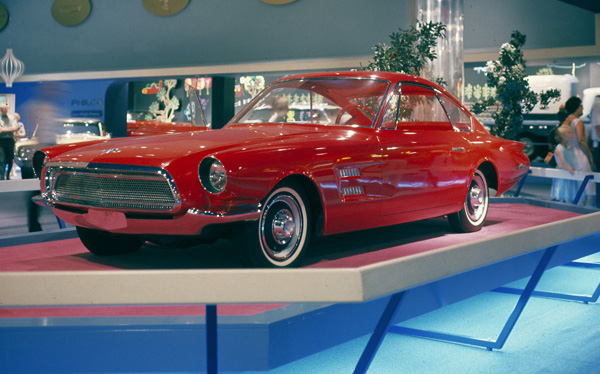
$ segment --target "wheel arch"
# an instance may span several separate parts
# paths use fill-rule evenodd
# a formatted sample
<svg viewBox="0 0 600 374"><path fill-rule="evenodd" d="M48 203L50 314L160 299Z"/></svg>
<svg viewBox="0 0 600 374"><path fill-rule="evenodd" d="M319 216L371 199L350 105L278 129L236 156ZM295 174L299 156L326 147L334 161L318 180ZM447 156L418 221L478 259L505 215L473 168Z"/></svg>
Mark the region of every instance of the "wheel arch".
<svg viewBox="0 0 600 374"><path fill-rule="evenodd" d="M324 212L320 190L312 179L305 175L301 174L292 174L281 179L271 190L271 191L283 185L292 185L301 187L304 191L309 199L308 204L310 205L310 209L312 213L313 233L320 236L323 232Z"/></svg>
<svg viewBox="0 0 600 374"><path fill-rule="evenodd" d="M493 189L497 191L499 182L498 177L498 172L496 168L491 161L485 161L481 163L477 169L481 171L484 175L486 179L489 188Z"/></svg>

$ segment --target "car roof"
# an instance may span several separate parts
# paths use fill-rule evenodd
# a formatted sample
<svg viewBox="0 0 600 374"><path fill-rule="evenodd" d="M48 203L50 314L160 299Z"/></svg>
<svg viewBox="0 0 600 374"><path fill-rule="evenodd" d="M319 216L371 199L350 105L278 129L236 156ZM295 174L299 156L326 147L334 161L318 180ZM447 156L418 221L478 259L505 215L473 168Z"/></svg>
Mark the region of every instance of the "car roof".
<svg viewBox="0 0 600 374"><path fill-rule="evenodd" d="M393 83L400 82L412 82L426 85L439 90L456 99L455 97L442 87L437 84L426 79L411 75L400 73L376 71L335 71L331 72L309 73L290 75L275 81L271 84L291 80L306 79L329 78L348 78L377 79L389 81Z"/></svg>
<svg viewBox="0 0 600 374"><path fill-rule="evenodd" d="M303 73L287 76L277 80L278 81L282 81L294 79L324 78L341 77L380 79L394 81L414 81L412 82L431 84L437 86L436 84L423 78L401 73L377 71L333 71L331 72Z"/></svg>

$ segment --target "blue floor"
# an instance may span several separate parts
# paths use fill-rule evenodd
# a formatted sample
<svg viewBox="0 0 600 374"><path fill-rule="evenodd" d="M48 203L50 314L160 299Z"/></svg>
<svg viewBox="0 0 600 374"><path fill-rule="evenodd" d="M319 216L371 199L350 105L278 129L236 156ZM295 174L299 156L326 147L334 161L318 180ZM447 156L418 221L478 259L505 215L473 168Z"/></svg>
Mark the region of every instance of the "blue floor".
<svg viewBox="0 0 600 374"><path fill-rule="evenodd" d="M529 302L502 350L488 351L482 348L392 334L387 335L367 373L385 374L390 373L432 373L463 374L467 373L506 374L524 373L531 374L600 373L600 303L586 303L534 297ZM489 292L408 321L403 326L435 330L484 338L495 339L515 305L518 296L503 293ZM259 373L278 374L315 373L352 373L369 337L365 336L275 369ZM561 267L547 272L538 286L539 290L593 294L600 281L600 269L588 269ZM592 260L600 260L596 254Z"/></svg>

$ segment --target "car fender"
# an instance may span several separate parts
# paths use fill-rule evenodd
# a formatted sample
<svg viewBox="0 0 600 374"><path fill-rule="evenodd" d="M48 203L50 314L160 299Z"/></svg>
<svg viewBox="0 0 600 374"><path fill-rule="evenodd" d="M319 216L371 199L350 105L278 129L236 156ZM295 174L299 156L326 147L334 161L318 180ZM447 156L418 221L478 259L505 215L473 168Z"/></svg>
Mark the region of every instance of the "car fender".
<svg viewBox="0 0 600 374"><path fill-rule="evenodd" d="M104 143L109 141L112 139L103 139L101 140L96 140L81 142L63 144L59 145L55 145L50 147L40 148L42 149L38 150L44 152L48 157L52 158L69 151L91 145Z"/></svg>

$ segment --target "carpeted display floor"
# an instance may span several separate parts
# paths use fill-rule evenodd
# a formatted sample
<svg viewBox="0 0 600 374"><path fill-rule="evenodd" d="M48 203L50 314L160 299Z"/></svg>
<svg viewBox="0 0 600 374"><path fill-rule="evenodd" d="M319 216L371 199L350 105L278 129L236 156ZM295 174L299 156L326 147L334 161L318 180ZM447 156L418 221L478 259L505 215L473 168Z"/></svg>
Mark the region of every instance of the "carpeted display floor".
<svg viewBox="0 0 600 374"><path fill-rule="evenodd" d="M306 267L358 267L443 247L506 234L514 231L578 216L578 213L524 204L491 204L486 225L480 232L461 234L452 232L446 219L440 218L369 230L320 238L315 240L305 261ZM150 245L146 245L136 253L105 257L93 255L87 251L79 239L67 239L43 243L27 244L0 248L0 271L48 271L148 269L191 269L214 268L238 268L243 267L232 241L222 240L215 243L184 249L167 249Z"/></svg>
<svg viewBox="0 0 600 374"><path fill-rule="evenodd" d="M491 204L487 224L481 231L474 233L458 234L451 231L446 219L440 218L316 239L305 261L307 267L322 268L358 267L447 246L505 234L513 231L574 217L577 213L524 204ZM0 248L0 272L23 271L70 271L74 270L89 271L106 271L128 269L187 269L210 268L242 268L237 251L230 241L222 240L213 244L184 249L168 249L147 245L136 253L107 257L96 256L89 253L78 239L65 239L45 243L27 244ZM0 308L0 318L23 317L30 318L47 317L140 316L171 316L204 315L204 306L176 306L162 306L39 308ZM282 305L225 305L218 312L223 315L252 315L277 308Z"/></svg>
<svg viewBox="0 0 600 374"><path fill-rule="evenodd" d="M480 348L392 334L387 335L368 373L600 373L600 329L595 328L600 321L600 303L588 304L536 297L530 301L503 349L491 352ZM356 267L479 239L504 235L513 231L574 217L577 213L531 205L530 204L492 204L488 223L481 232L468 234L453 234L444 219L434 219L379 229L322 238L316 241L307 259L307 267ZM104 258L91 255L76 238L38 244L26 244L0 248L0 271L112 271L122 269L161 269L234 268L241 267L234 248L228 241L181 250L170 250L147 245L137 253ZM464 335L495 339L515 304L518 296L493 292L488 292L404 322L404 326L444 331ZM113 317L204 316L204 306L173 305L168 306L40 308L0 308L0 316L4 321L19 320L43 321L52 317L66 321L73 317ZM287 374L298 373L351 373L370 336L365 335L267 371L242 371L237 373ZM562 267L547 271L538 288L554 291L591 293L600 282L600 270ZM283 305L224 305L219 307L219 316L259 316ZM596 255L591 262L600 262L600 256ZM521 281L513 283L515 287L523 285ZM88 372L99 372L93 366ZM168 368L177 366L164 362ZM313 334L315 340L320 334Z"/></svg>

